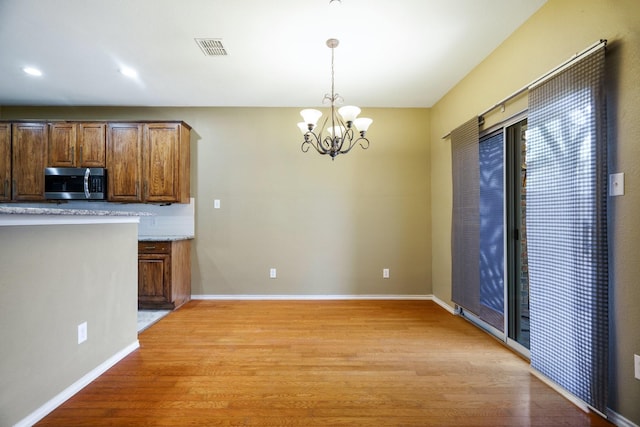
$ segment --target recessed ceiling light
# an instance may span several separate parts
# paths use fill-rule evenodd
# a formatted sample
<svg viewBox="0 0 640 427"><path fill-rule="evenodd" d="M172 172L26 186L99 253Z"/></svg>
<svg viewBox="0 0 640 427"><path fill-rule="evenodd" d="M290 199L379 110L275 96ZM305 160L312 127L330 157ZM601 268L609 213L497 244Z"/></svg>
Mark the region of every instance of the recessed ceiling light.
<svg viewBox="0 0 640 427"><path fill-rule="evenodd" d="M42 72L38 69L31 67L24 67L22 70L27 74L31 75L32 76L42 76Z"/></svg>
<svg viewBox="0 0 640 427"><path fill-rule="evenodd" d="M137 77L137 73L136 70L133 69L128 67L121 67L119 71L122 74L125 76L132 78L136 78Z"/></svg>

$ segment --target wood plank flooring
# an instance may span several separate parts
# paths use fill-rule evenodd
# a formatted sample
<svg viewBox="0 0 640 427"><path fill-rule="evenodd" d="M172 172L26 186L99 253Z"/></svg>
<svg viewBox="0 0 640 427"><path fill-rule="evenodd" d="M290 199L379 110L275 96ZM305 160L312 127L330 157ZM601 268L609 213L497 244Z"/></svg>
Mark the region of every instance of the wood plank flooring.
<svg viewBox="0 0 640 427"><path fill-rule="evenodd" d="M40 426L374 426L611 426L598 415L584 413L529 373L528 364L487 334L429 301L192 301L140 334L141 347L42 420Z"/></svg>

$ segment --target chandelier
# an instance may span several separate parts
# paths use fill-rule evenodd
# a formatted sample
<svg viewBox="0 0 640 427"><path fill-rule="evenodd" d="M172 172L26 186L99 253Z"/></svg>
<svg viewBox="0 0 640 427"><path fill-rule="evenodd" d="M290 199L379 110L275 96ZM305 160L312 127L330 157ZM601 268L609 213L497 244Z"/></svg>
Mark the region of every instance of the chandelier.
<svg viewBox="0 0 640 427"><path fill-rule="evenodd" d="M369 141L365 136L368 129L372 122L371 118L357 118L361 111L357 106L343 106L336 111L336 103L342 103L343 99L334 89L334 51L340 41L331 37L326 43L331 50L331 93L324 96L323 103L330 102L330 115L325 118L321 126L316 126L323 112L313 109L304 109L300 113L304 121L297 124L303 134L304 140L300 148L305 153L312 147L323 155L328 155L334 160L337 155L347 153L358 143L364 149L369 148ZM323 129L328 133L323 136Z"/></svg>

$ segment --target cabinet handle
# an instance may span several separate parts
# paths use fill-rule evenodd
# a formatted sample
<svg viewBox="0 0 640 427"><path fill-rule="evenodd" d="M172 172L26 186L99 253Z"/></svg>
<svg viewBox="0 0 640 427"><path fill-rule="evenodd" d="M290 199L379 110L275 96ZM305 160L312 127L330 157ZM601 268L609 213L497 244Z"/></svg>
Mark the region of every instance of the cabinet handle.
<svg viewBox="0 0 640 427"><path fill-rule="evenodd" d="M138 196L139 194L139 181L136 181L135 186L135 195Z"/></svg>
<svg viewBox="0 0 640 427"><path fill-rule="evenodd" d="M82 144L79 148L79 166L81 166L83 162L83 148Z"/></svg>
<svg viewBox="0 0 640 427"><path fill-rule="evenodd" d="M151 250L156 249L156 246L145 246L144 249L147 250Z"/></svg>
<svg viewBox="0 0 640 427"><path fill-rule="evenodd" d="M69 151L69 156L71 160L71 165L74 165L74 147L72 146L70 146Z"/></svg>
<svg viewBox="0 0 640 427"><path fill-rule="evenodd" d="M4 183L4 195L5 197L9 197L8 190L9 192L9 180L5 180Z"/></svg>
<svg viewBox="0 0 640 427"><path fill-rule="evenodd" d="M16 180L14 178L12 181L12 189L13 197L11 198L15 198L17 194L16 188L17 188Z"/></svg>

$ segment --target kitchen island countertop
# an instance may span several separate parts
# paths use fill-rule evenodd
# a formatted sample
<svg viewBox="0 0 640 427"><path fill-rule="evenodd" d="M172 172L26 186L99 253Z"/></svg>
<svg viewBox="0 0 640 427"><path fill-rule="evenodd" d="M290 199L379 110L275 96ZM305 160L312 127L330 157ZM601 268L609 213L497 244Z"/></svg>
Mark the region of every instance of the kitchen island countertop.
<svg viewBox="0 0 640 427"><path fill-rule="evenodd" d="M194 235L138 235L138 241L142 242L161 241L173 241L186 240L190 240L194 239Z"/></svg>
<svg viewBox="0 0 640 427"><path fill-rule="evenodd" d="M133 212L119 211L103 210L81 209L50 208L11 206L0 206L0 214L25 215L65 215L88 216L150 216L154 214L146 212Z"/></svg>
<svg viewBox="0 0 640 427"><path fill-rule="evenodd" d="M69 224L96 224L119 223L139 223L141 216L154 215L146 212L128 212L104 210L76 209L47 208L39 207L16 207L4 205L0 207L0 226L60 225Z"/></svg>

